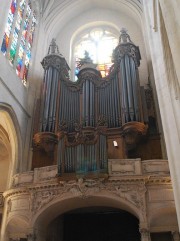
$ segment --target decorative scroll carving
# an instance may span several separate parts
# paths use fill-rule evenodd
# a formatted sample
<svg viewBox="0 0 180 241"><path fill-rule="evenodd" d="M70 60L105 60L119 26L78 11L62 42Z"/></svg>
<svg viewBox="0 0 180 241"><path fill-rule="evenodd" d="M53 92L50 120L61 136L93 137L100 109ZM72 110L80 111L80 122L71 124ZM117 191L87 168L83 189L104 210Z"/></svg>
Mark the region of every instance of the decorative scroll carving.
<svg viewBox="0 0 180 241"><path fill-rule="evenodd" d="M68 126L66 122L64 121L63 121L59 124L58 131L67 132L68 128Z"/></svg>
<svg viewBox="0 0 180 241"><path fill-rule="evenodd" d="M103 127L107 129L107 120L105 116L101 115L98 117L97 124L97 125L99 128L103 128Z"/></svg>
<svg viewBox="0 0 180 241"><path fill-rule="evenodd" d="M40 209L45 205L55 198L59 193L59 191L57 190L42 190L44 191L40 191L36 193L34 198L35 200L33 202L33 209L34 211L38 211Z"/></svg>
<svg viewBox="0 0 180 241"><path fill-rule="evenodd" d="M47 132L43 132L39 133L36 133L34 136L33 140L34 142L34 146L41 149L45 150L47 152L53 152L58 140L57 139L57 135L53 134L55 133Z"/></svg>
<svg viewBox="0 0 180 241"><path fill-rule="evenodd" d="M65 59L62 54L59 53L59 51L58 47L56 43L56 40L53 38L49 47L48 54L42 61L41 63L44 69L46 69L51 66L52 67L60 71L60 70L63 71L66 69L68 70L70 69Z"/></svg>
<svg viewBox="0 0 180 241"><path fill-rule="evenodd" d="M145 201L145 195L146 189L144 184L132 185L134 184L122 184L122 182L117 182L113 183L111 182L107 182L104 178L93 180L95 179L83 179L81 178L77 180L67 181L60 181L59 186L54 189L44 190L36 192L34 197L33 204L34 202L33 209L34 213L39 210L49 203L53 200L60 198L69 193L73 196L85 199L97 194L103 191L107 191L111 194L119 197L129 202L136 207L141 210L141 212L145 214L146 210Z"/></svg>
<svg viewBox="0 0 180 241"><path fill-rule="evenodd" d="M80 73L79 77L79 81L78 81L82 88L82 86L85 80L88 80L92 82L97 85L99 85L97 84L101 82L98 82L102 79L101 78L99 71L95 70L97 69L90 70L92 71L87 71L87 68L86 71L83 71L83 69Z"/></svg>
<svg viewBox="0 0 180 241"><path fill-rule="evenodd" d="M140 54L139 47L135 46L133 42L131 41L130 37L127 33L127 30L123 28L122 27L121 32L120 30L121 34L119 40L119 44L115 49L113 52L113 62L117 63L118 62L125 56L123 55L129 55L127 56L132 57L135 63L136 67L139 67L140 65L141 56Z"/></svg>
<svg viewBox="0 0 180 241"><path fill-rule="evenodd" d="M139 142L141 138L146 136L148 126L141 122L128 122L130 123L126 123L122 128L122 137L123 135L125 142L127 151L128 150L132 150L136 147Z"/></svg>
<svg viewBox="0 0 180 241"><path fill-rule="evenodd" d="M62 69L62 62L63 64L62 59L63 58L57 55L49 55L51 56L46 56L41 63L44 69L46 69L51 66L54 68L57 68L55 69L60 70L61 67Z"/></svg>
<svg viewBox="0 0 180 241"><path fill-rule="evenodd" d="M91 145L96 143L99 137L99 134L105 134L107 130L107 127L104 125L106 124L103 119L99 120L99 126L98 124L97 128L91 127L84 127L83 129L82 125L76 122L74 125L75 132L71 133L68 133L67 130L67 126L65 122L63 122L64 125L59 128L60 130L58 133L59 140L60 139L64 137L65 137L65 145L68 146L73 146L81 144Z"/></svg>
<svg viewBox="0 0 180 241"><path fill-rule="evenodd" d="M109 184L106 188L114 194L124 199L129 201L130 202L134 205L144 213L146 212L146 208L145 201L144 196L145 198L146 189L144 184L132 185L123 184L119 183L115 183L117 184Z"/></svg>
<svg viewBox="0 0 180 241"><path fill-rule="evenodd" d="M98 134L95 132L91 130L83 130L80 132L78 132L74 135L71 134L67 135L66 134L65 143L66 146L70 146L75 144L77 145L82 144L91 145L96 143L98 139Z"/></svg>

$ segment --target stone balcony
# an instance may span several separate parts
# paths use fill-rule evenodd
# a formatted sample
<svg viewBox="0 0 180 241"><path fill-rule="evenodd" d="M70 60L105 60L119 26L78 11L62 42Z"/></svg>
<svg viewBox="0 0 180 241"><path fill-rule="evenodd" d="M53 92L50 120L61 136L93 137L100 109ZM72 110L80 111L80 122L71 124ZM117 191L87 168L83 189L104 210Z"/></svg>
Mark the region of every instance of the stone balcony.
<svg viewBox="0 0 180 241"><path fill-rule="evenodd" d="M146 179L152 177L156 179L163 177L169 177L170 175L169 168L167 160L147 160L141 161L141 159L108 159L108 172L107 176L109 180L117 180L124 179L122 180L135 179ZM16 174L13 178L12 187L28 186L29 185L44 184L48 182L48 184L53 183L57 181L57 165L52 165L54 166L49 166L40 168L36 168L32 171Z"/></svg>

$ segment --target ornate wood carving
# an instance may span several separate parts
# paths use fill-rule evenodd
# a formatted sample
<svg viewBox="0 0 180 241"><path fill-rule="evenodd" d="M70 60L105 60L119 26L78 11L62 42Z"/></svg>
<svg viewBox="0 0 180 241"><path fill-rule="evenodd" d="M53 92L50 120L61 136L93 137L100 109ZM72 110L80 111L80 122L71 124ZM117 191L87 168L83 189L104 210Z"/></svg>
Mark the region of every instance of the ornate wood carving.
<svg viewBox="0 0 180 241"><path fill-rule="evenodd" d="M33 139L34 143L34 147L44 150L46 152L53 152L56 144L57 144L58 138L57 140L57 135L53 134L55 133L47 132L40 132L42 133L37 133L35 134Z"/></svg>
<svg viewBox="0 0 180 241"><path fill-rule="evenodd" d="M122 134L124 138L127 150L131 150L135 149L141 138L146 136L147 131L148 127L148 126L141 122L130 122L123 125L122 130Z"/></svg>

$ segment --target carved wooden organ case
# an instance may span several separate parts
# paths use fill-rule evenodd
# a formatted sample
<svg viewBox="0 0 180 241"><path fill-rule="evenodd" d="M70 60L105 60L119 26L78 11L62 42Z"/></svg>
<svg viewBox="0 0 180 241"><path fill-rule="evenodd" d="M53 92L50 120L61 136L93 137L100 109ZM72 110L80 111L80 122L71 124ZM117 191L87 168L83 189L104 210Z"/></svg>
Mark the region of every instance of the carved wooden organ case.
<svg viewBox="0 0 180 241"><path fill-rule="evenodd" d="M113 53L113 64L107 77L102 78L100 73L91 61L84 59L78 75L78 82L73 82L69 80L69 68L65 59L60 53L54 39L52 41L49 48L48 55L43 59L42 64L44 71L44 80L42 88L41 98L37 103L35 118L33 145L33 157L32 168L58 164L58 173L60 176L67 175L83 175L107 173L108 159L142 158L143 159L160 158L161 154L159 138L157 131L156 124L148 126L149 120L156 122L151 88L144 89L139 83L138 68L141 60L139 49L131 40L128 34L122 30L119 42ZM118 146L113 146L114 140ZM151 131L154 127L155 131Z"/></svg>

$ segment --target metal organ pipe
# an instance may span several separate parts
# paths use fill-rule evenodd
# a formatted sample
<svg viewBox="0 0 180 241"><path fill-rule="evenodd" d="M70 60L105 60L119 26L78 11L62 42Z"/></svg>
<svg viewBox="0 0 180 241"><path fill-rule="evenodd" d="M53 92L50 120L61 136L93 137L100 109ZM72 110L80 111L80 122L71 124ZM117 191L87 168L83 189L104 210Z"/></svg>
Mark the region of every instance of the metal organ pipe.
<svg viewBox="0 0 180 241"><path fill-rule="evenodd" d="M104 115L107 121L108 119L108 112L109 114L108 107L108 86L105 86L105 99L103 105L104 103L105 112L104 110Z"/></svg>
<svg viewBox="0 0 180 241"><path fill-rule="evenodd" d="M129 56L125 55L124 59L125 65L125 70L126 76L124 81L126 82L127 88L128 105L129 109L129 113L130 121L133 121L134 119L134 106L133 101L132 90L133 92L132 88L132 84L131 71L129 62L130 60L129 61Z"/></svg>
<svg viewBox="0 0 180 241"><path fill-rule="evenodd" d="M132 74L132 81L133 79L132 84L133 95L134 101L134 105L135 119L136 121L140 121L139 114L139 110L140 112L138 105L138 87L137 85L138 81L136 71L137 71L135 67L134 61L131 59L130 63Z"/></svg>
<svg viewBox="0 0 180 241"><path fill-rule="evenodd" d="M92 83L93 82L89 81L89 118L88 116L89 120L89 125L92 126L94 125L92 125L93 121L92 119L93 111L93 106L92 102L93 94Z"/></svg>
<svg viewBox="0 0 180 241"><path fill-rule="evenodd" d="M120 120L122 119L120 105L121 105L120 102L120 88L118 76L118 72L115 76L116 83L115 90L116 88L117 98L117 105L118 117L117 115L118 121L118 126L120 126L121 125Z"/></svg>
<svg viewBox="0 0 180 241"><path fill-rule="evenodd" d="M114 94L113 84L113 80L112 79L110 87L111 91L111 95L112 107L112 126L115 127L116 125L116 120L115 105L115 94L114 96L115 92Z"/></svg>
<svg viewBox="0 0 180 241"><path fill-rule="evenodd" d="M90 81L86 80L86 111L85 109L86 113L85 111L86 115L85 114L86 121L86 126L89 126L89 82Z"/></svg>
<svg viewBox="0 0 180 241"><path fill-rule="evenodd" d="M122 97L122 113L124 114L125 118L125 123L129 121L129 112L128 103L127 88L127 84L125 80L126 80L125 67L124 59L121 60L120 69L121 81L122 85L122 89L121 93Z"/></svg>
<svg viewBox="0 0 180 241"><path fill-rule="evenodd" d="M113 115L114 123L114 127L117 127L117 98L116 93L115 82L115 78L113 78L112 81L112 90L113 94L112 97L114 101L114 105L113 103L114 109L114 117Z"/></svg>
<svg viewBox="0 0 180 241"><path fill-rule="evenodd" d="M51 93L50 103L49 118L49 131L54 132L55 130L55 123L56 109L57 99L58 83L58 72L55 68L53 71L53 77Z"/></svg>
<svg viewBox="0 0 180 241"><path fill-rule="evenodd" d="M50 99L51 88L52 78L52 69L53 68L49 67L47 77L45 94L44 103L44 110L42 119L43 127L43 131L49 131L48 128L48 115L49 111Z"/></svg>

